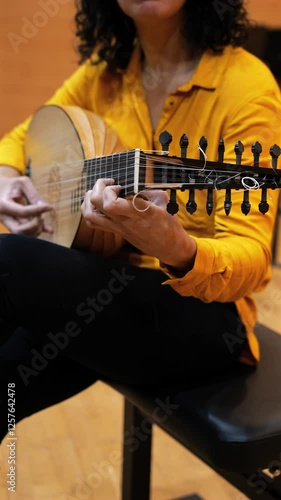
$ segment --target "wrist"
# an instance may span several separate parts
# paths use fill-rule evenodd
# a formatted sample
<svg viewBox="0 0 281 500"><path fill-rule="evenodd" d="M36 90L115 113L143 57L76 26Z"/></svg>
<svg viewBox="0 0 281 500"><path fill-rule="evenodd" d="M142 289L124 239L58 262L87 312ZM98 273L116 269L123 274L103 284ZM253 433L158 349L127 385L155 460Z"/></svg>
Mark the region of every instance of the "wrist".
<svg viewBox="0 0 281 500"><path fill-rule="evenodd" d="M189 243L188 248L184 249L187 251L180 253L184 253L181 258L178 254L175 258L168 259L167 262L160 261L160 264L163 270L171 277L177 278L182 277L190 271L191 271L194 265L197 250L197 246L196 242L193 238L189 238Z"/></svg>

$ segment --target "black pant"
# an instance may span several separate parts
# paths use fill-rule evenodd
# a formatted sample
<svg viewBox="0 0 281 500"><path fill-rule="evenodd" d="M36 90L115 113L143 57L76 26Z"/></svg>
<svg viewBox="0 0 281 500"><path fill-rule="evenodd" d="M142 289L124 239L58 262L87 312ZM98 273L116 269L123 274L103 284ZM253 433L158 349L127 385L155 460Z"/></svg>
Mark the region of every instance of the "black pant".
<svg viewBox="0 0 281 500"><path fill-rule="evenodd" d="M237 358L245 342L245 330L233 303L204 303L192 297L182 297L162 282L168 278L161 272L138 268L122 262L66 248L33 238L13 235L0 235L0 314L1 322L0 347L1 415L6 415L7 383L16 383L16 413L17 421L33 413L65 399L88 387L99 379L121 381L129 384L156 385L176 383L189 384L205 376L222 374L237 364ZM5 421L0 429L0 440L6 433Z"/></svg>

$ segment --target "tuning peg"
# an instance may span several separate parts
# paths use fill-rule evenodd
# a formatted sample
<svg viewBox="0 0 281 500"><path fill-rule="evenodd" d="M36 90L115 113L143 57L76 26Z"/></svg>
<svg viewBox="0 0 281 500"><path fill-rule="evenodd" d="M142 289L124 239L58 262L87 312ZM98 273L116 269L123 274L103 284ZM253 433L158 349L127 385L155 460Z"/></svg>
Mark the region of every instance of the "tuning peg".
<svg viewBox="0 0 281 500"><path fill-rule="evenodd" d="M226 215L229 215L231 210L232 205L231 196L231 189L227 188L226 187L225 195L224 208Z"/></svg>
<svg viewBox="0 0 281 500"><path fill-rule="evenodd" d="M235 144L234 151L236 155L236 165L240 165L241 163L242 155L244 151L244 146L242 142L240 141L239 141Z"/></svg>
<svg viewBox="0 0 281 500"><path fill-rule="evenodd" d="M262 148L261 144L257 141L254 143L253 144L251 150L253 154L254 160L254 167L258 167L259 166L259 162L261 151L262 153Z"/></svg>
<svg viewBox="0 0 281 500"><path fill-rule="evenodd" d="M206 206L206 210L208 215L211 215L213 210L214 205L213 198L213 189L211 188L210 187L207 191L207 197Z"/></svg>
<svg viewBox="0 0 281 500"><path fill-rule="evenodd" d="M244 190L243 199L243 201L241 205L241 210L244 215L246 215L250 212L251 206L251 205L249 201L249 190Z"/></svg>
<svg viewBox="0 0 281 500"><path fill-rule="evenodd" d="M186 208L187 212L191 214L192 215L197 209L197 204L195 200L195 192L194 188L190 188L189 191L189 198L187 203L186 204Z"/></svg>
<svg viewBox="0 0 281 500"><path fill-rule="evenodd" d="M263 187L262 189L261 200L258 206L259 210L263 215L268 212L269 208L269 205L267 201L267 188Z"/></svg>
<svg viewBox="0 0 281 500"><path fill-rule="evenodd" d="M205 160L205 155L203 154L207 152L206 151L208 144L207 140L205 136L202 136L199 142L200 160Z"/></svg>
<svg viewBox="0 0 281 500"><path fill-rule="evenodd" d="M277 167L278 158L279 158L281 151L280 147L278 145L274 144L270 149L270 153L272 157L272 168L276 169Z"/></svg>
<svg viewBox="0 0 281 500"><path fill-rule="evenodd" d="M187 154L187 149L189 144L189 140L186 134L182 134L179 144L181 149L181 156L182 158L186 158Z"/></svg>
<svg viewBox="0 0 281 500"><path fill-rule="evenodd" d="M169 147L171 142L172 142L172 135L166 130L159 134L159 140L162 146L162 151L165 152L169 151Z"/></svg>
<svg viewBox="0 0 281 500"><path fill-rule="evenodd" d="M225 149L224 139L221 137L219 142L218 149L218 162L219 162L223 163L224 159L224 155Z"/></svg>
<svg viewBox="0 0 281 500"><path fill-rule="evenodd" d="M176 200L176 191L175 189L171 189L170 192L170 199L168 203L166 208L169 214L170 213L172 215L176 214L178 212L179 208L178 204Z"/></svg>
<svg viewBox="0 0 281 500"><path fill-rule="evenodd" d="M187 149L189 144L189 140L186 134L182 134L179 143L181 150L181 156L182 158L186 158L187 154ZM184 184L185 176L185 172L183 168L181 171L181 179Z"/></svg>

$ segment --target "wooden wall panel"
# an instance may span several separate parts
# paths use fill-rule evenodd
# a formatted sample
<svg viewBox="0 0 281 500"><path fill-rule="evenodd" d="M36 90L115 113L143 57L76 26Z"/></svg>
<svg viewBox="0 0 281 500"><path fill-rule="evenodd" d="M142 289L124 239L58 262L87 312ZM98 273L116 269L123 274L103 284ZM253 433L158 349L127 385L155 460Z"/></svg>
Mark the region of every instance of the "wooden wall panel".
<svg viewBox="0 0 281 500"><path fill-rule="evenodd" d="M25 3L21 0L1 0L0 5L0 130L0 136L27 116L32 111L42 104L60 84L77 66L78 57L74 49L74 25L73 21L75 0L29 0ZM272 26L281 26L281 0L248 0L246 4L252 18Z"/></svg>
<svg viewBox="0 0 281 500"><path fill-rule="evenodd" d="M70 75L77 66L78 57L74 49L74 0L29 0L25 3L21 0L1 0L0 5L0 136L20 122L45 101L61 83L66 78ZM7 231L0 222L0 233Z"/></svg>
<svg viewBox="0 0 281 500"><path fill-rule="evenodd" d="M264 25L274 29L281 28L281 4L280 0L246 0L246 3L245 3L251 18L260 24L264 24ZM231 4L231 2L228 3Z"/></svg>
<svg viewBox="0 0 281 500"><path fill-rule="evenodd" d="M1 135L26 117L32 111L42 104L65 78L72 73L77 64L78 57L74 49L74 0L29 0L25 3L20 0L1 0L0 7L0 106L1 111L0 130Z"/></svg>

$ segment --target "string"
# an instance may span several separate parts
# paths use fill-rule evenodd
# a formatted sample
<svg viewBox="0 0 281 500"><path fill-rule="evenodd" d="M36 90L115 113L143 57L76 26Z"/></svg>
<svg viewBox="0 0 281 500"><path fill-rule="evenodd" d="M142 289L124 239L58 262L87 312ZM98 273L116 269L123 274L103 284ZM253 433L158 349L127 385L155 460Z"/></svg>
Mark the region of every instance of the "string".
<svg viewBox="0 0 281 500"><path fill-rule="evenodd" d="M203 155L204 157L204 164L202 168L202 170L204 170L206 166L207 162L207 156L205 152L202 148L198 142L197 146L198 144L198 148Z"/></svg>
<svg viewBox="0 0 281 500"><path fill-rule="evenodd" d="M99 177L99 173L96 172L92 173L87 173L83 178L83 173L82 169L78 176L65 178L61 180L55 181L49 181L44 184L39 184L43 188L46 186L50 187L62 185L68 182L75 181L89 181L93 179L95 180ZM197 167L187 166L183 165L179 166L179 162L169 158L169 164L167 164L167 169L178 171L182 172L183 168L188 168L190 173L195 172L200 172L200 170L205 170L207 165L207 157L205 153L202 149L198 143L198 147L204 156L204 164L201 169ZM64 168L81 163L81 161L92 162L99 160L100 161L104 158L108 158L108 155L94 159L78 160L74 162L66 163L61 162L55 164L55 167L63 166ZM118 165L118 174L126 173L127 174L131 174L128 170L129 167L127 159L122 159ZM208 177L214 172L223 174L225 171L218 168L215 170L211 168ZM163 171L165 168L162 163L160 166L154 164L153 167L153 171L159 169ZM98 170L101 170L105 168L109 168L107 164L98 165ZM140 164L140 166L146 167L146 162ZM107 176L110 176L111 172L107 172ZM157 159L152 158L153 160L158 161L158 157ZM125 153L119 153L123 155L127 153ZM133 183L128 185L131 186L134 184ZM158 162L161 162L160 157ZM152 167L148 167L148 169Z"/></svg>
<svg viewBox="0 0 281 500"><path fill-rule="evenodd" d="M264 184L264 182L259 183L257 179L254 178L249 176L246 176L241 179L241 183L243 187L244 190L257 190L261 188ZM214 182L214 189L218 189L217 186L226 182L226 180L223 176L218 176L216 180ZM227 178L227 182L231 181L233 179L238 178L240 177L240 173L236 173L236 174ZM246 184L248 183L244 181L246 180L252 182L252 185ZM240 189L235 187L234 189L238 191L240 191ZM221 181L218 180L222 177Z"/></svg>
<svg viewBox="0 0 281 500"><path fill-rule="evenodd" d="M248 181L249 180L255 184L254 186L251 186L246 183L244 183L244 190L248 191L249 190L256 190L262 187L263 183L259 184L257 180L252 178L253 177L248 177ZM138 196L148 190L147 188L146 190L139 191L141 192L135 194L132 200L132 203L135 209L139 212L145 212L149 209L152 202L150 200L150 203L143 209L138 208L136 205L135 201ZM69 209L69 205L70 199L66 198L67 199L63 202L60 201L60 205L59 207L60 211L67 209ZM75 204L79 204L83 201L84 197L85 196L78 196L70 200ZM220 181L219 183L220 175L214 182L214 188L215 190L219 190L218 185L226 181L224 180ZM235 191L240 191L240 189L235 188ZM80 206L78 211L78 209L77 208L76 212L80 211ZM233 176L232 177L232 178L237 177L238 173L237 175ZM65 206L62 205L64 204Z"/></svg>
<svg viewBox="0 0 281 500"><path fill-rule="evenodd" d="M166 157L168 161L167 166L162 157L152 158L146 156L142 150L139 159L139 167L152 168L156 173L159 168L162 173L167 169L172 178L172 171L186 174L187 178L195 173L205 172L205 176L201 179L203 188L208 188L207 182L211 175L215 174L216 179L209 183L211 188L216 189L220 183L226 182L225 176L227 175L227 182L242 175L240 171L229 177L230 171L212 167L206 176L207 156L198 143L198 147L204 157L204 166L201 168L195 167L180 163L181 159L177 159ZM92 174L82 170L79 172L79 176L66 178L61 179L57 181L52 181L42 184L41 187L50 191L53 187L61 185L67 186L68 183L78 181L77 186L69 186L68 193L64 191L62 197L59 192L58 201L62 209L64 204L69 209L71 201L73 206L83 201L87 185L92 179L96 179L103 175L101 171L108 167L108 164L98 165L97 171ZM106 155L97 158L76 160L67 164L63 162L55 164L58 168L61 164L65 169L69 165L75 165L87 162L91 168L97 162L101 163L102 159L107 159L111 157L119 158L118 169L118 174L126 173L124 181L131 180L125 187L133 193L135 184L134 175L134 170L130 173L130 167L135 169L135 162L134 160L133 165L128 164L128 153L136 153L136 149L121 153L114 153L114 155ZM264 184L251 177L248 176L241 179L241 183L244 189L258 189ZM180 188L182 184L187 189L187 183L181 180L173 183L166 181L166 183L146 183L146 189L164 186L166 188L171 187L171 184ZM135 210L143 212L149 209L150 203L145 209L141 210L136 207L136 199L143 190L134 195L133 203ZM145 160L150 160L161 163L159 165L153 163L151 167ZM193 178L190 184L191 188L195 180ZM197 186L201 184L197 178L196 180ZM135 154L129 159L135 160ZM52 169L47 172L52 175ZM107 171L107 178L111 174ZM199 160L188 160L190 162ZM273 183L278 187L276 181ZM56 193L54 193L54 198L56 198ZM252 185L248 184L250 180ZM222 181L218 180L222 177ZM55 176L57 171L54 171ZM83 189L83 196L81 192Z"/></svg>
<svg viewBox="0 0 281 500"><path fill-rule="evenodd" d="M143 198L141 199L146 199L144 200L149 201L149 204L145 207L147 208L141 209L137 208L135 204L135 201L138 196L145 192L145 190L143 190L135 194L132 200L133 208L134 206L135 210L141 213L146 212L150 207L152 203L148 198Z"/></svg>
<svg viewBox="0 0 281 500"><path fill-rule="evenodd" d="M263 184L261 183L260 185L259 182L255 179L251 177L247 176L241 179L241 184L242 184L244 189L247 190L255 190L260 189L260 188ZM247 180L251 181L253 183L252 187L251 185L247 185Z"/></svg>
<svg viewBox="0 0 281 500"><path fill-rule="evenodd" d="M49 181L45 183L36 183L37 186L43 189L45 188L50 189L54 187L66 184L72 182L78 182L85 183L90 180L94 179L95 180L99 178L99 176L97 173L85 175L85 177L81 171L77 176L65 178L57 181ZM128 174L126 177L131 177L132 181L127 184L126 183L126 187L134 187L134 174L128 171L128 164L124 163L125 166L118 169L118 173L121 174L125 172ZM228 175L232 171L227 172L224 170L218 169L214 170L213 167L204 178L207 179L214 173L223 175L227 174L228 178L233 178ZM186 172L186 175L198 172L202 170L195 167L188 167L188 172ZM177 163L171 167L177 167L172 169L169 165L169 169L182 173L182 167L178 167ZM163 171L163 166L154 165L153 168L154 172L158 170ZM179 180L174 183L180 186L183 181ZM146 183L146 185L152 184L151 185L159 184L155 181L150 183ZM235 173L235 177L241 175L240 171L239 173ZM146 167L145 162L139 166ZM106 177L110 177L110 173L108 171ZM171 185L172 181L168 182L167 180L167 184ZM165 185L165 183L162 184ZM79 186L76 187L79 188Z"/></svg>
<svg viewBox="0 0 281 500"><path fill-rule="evenodd" d="M240 180L244 190L256 190L261 188L265 183L260 183L255 179L249 176L248 176ZM150 207L151 203L144 209L137 208L136 203L136 198L141 194L150 189L147 187L146 189L139 192L135 194L132 200L133 205L136 210L140 212L145 212ZM215 190L219 190L219 185L226 182L225 178L220 175L213 181L213 186L209 185ZM59 203L61 210L64 203L66 208L69 208L70 202L70 195L74 192L70 191L69 195L60 198ZM74 197L71 197L71 201L73 205L80 204L84 198L84 194L82 195L78 195ZM235 175L228 177L227 181L234 179L241 174L237 173ZM203 179L201 184L207 188L206 183ZM243 180L245 179L249 181L253 184L251 185ZM239 188L234 187L236 191L240 191ZM131 184L132 189L135 184ZM192 187L193 183L190 183L191 188ZM223 179L220 181L221 177ZM197 181L197 185L199 184Z"/></svg>

